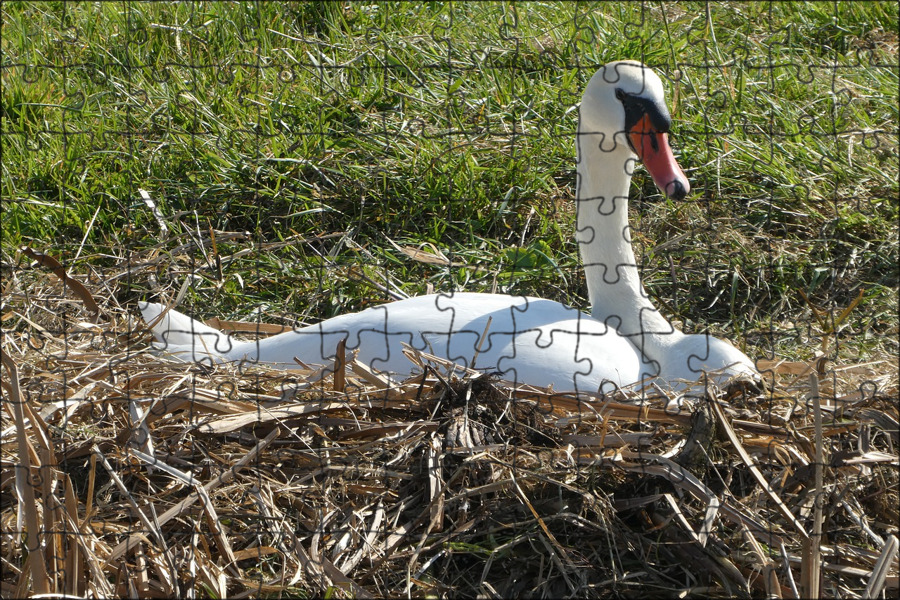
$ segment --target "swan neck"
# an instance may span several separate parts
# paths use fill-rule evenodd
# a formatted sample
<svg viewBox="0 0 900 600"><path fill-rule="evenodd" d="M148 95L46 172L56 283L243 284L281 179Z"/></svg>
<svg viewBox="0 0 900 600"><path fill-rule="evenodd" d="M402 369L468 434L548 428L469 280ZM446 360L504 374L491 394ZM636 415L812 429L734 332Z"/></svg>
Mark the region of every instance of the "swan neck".
<svg viewBox="0 0 900 600"><path fill-rule="evenodd" d="M614 144L612 148L604 148L599 136L579 131L577 173L577 239L585 271L592 316L616 328L621 335L640 336L641 340L630 338L640 345L647 341L647 333L672 333L673 329L648 298L641 283L640 274L633 250L628 218L628 197L635 156L625 143Z"/></svg>

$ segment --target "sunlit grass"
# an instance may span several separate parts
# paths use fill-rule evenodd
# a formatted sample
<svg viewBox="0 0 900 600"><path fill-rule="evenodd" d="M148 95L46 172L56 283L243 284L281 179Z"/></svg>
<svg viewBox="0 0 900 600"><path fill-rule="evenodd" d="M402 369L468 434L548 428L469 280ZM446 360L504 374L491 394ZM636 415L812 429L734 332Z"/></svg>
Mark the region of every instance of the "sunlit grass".
<svg viewBox="0 0 900 600"><path fill-rule="evenodd" d="M809 356L822 346L813 309L839 314L863 290L863 299L842 326L840 347L848 360L897 351L898 72L896 3L452 3L177 3L2 3L3 261L16 265L16 247L23 243L52 252L77 272L85 265L110 265L159 244L163 253L213 231L249 231L248 239L217 243L217 254L229 257L253 244L305 239L243 255L217 269L196 249L175 268L158 267L153 274L161 288L176 293L193 267L197 279L185 301L205 316L294 315L312 321L390 299L384 288L413 296L432 289L529 293L588 307L573 234L574 134L580 90L599 64L618 58L641 58L666 76L672 106L674 143L695 190L682 204L663 201L641 170L633 183L635 237L648 290L673 318L694 329L710 327L739 342L753 355ZM452 262L452 267L415 262L394 247L432 245ZM155 293L144 270L116 289L124 303ZM150 190L173 232L162 241L159 227L137 191Z"/></svg>

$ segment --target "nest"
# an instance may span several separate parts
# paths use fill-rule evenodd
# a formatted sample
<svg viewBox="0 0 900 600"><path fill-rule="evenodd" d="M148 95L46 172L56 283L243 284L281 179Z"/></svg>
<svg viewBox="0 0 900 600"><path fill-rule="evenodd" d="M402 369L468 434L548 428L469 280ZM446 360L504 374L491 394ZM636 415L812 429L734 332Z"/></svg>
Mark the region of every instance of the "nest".
<svg viewBox="0 0 900 600"><path fill-rule="evenodd" d="M857 365L763 363L765 390L736 385L689 399L622 391L606 396L564 394L507 383L487 374L455 370L431 356L410 352L422 373L396 385L346 355L329 369L272 370L256 366L184 364L152 353L149 334L132 309L94 296L61 269L43 261L45 269L12 271L3 294L2 521L2 595L59 594L82 597L435 596L519 597L694 595L726 597L869 597L898 593L898 443L897 374L893 360Z"/></svg>

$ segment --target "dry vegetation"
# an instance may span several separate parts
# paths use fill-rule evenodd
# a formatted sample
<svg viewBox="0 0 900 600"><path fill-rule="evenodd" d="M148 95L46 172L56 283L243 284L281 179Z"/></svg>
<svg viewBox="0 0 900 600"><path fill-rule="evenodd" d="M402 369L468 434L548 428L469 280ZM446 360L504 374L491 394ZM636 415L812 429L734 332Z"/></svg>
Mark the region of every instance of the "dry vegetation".
<svg viewBox="0 0 900 600"><path fill-rule="evenodd" d="M846 364L765 363L767 390L710 390L706 398L684 399L684 411L666 394L645 398L625 391L613 398L572 397L537 389L517 389L484 376L448 377L446 365L416 354L426 373L392 388L347 356L340 376L180 364L149 352L150 336L131 311L104 295L123 273L103 272L105 286L79 286L49 259L40 260L4 274L2 452L2 595L63 594L86 597L476 596L497 597L696 595L719 597L868 597L897 594L898 450L897 372L894 363Z"/></svg>

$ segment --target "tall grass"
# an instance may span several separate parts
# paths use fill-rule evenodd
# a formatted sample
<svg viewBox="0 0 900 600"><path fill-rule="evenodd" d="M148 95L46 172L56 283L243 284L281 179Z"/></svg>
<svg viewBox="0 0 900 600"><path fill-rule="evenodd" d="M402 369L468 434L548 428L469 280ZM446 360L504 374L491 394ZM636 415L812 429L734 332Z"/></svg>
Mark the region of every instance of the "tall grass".
<svg viewBox="0 0 900 600"><path fill-rule="evenodd" d="M732 338L753 356L808 357L825 346L832 357L852 361L897 354L898 221L898 10L896 2L836 3L528 3L71 2L3 2L2 7L2 258L6 270L27 268L16 247L24 243L55 254L77 275L136 266L114 291L124 303L160 293L173 297L189 275L194 279L185 302L202 316L320 319L408 294L437 290L501 291L545 296L588 308L573 235L574 135L580 91L600 63L632 57L650 64L667 79L676 149L695 190L684 202L664 201L641 170L633 182L633 224L645 284L667 313L689 330L708 328ZM451 266L417 262L396 247L413 246L445 254ZM137 190L149 190L172 232L167 239ZM214 249L183 248L183 243L211 237L219 235ZM863 299L839 324L833 321L861 294ZM153 249L167 259L145 264ZM230 238L221 232L248 231L245 238Z"/></svg>

